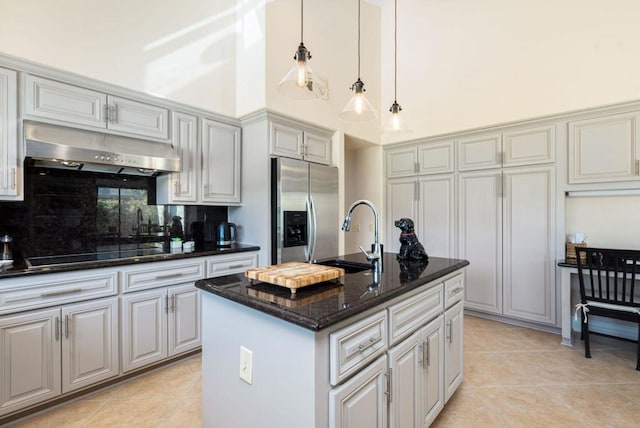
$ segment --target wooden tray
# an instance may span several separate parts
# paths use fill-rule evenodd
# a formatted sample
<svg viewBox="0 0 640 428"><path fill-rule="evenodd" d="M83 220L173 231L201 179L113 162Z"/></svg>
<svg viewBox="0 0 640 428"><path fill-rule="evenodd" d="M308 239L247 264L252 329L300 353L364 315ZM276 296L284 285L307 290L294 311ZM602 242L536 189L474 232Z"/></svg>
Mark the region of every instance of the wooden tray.
<svg viewBox="0 0 640 428"><path fill-rule="evenodd" d="M297 289L303 287L340 278L345 274L345 269L314 264L298 262L290 262L259 268L252 268L245 271L245 276L253 280L257 280L284 287L289 288L292 294L295 294Z"/></svg>

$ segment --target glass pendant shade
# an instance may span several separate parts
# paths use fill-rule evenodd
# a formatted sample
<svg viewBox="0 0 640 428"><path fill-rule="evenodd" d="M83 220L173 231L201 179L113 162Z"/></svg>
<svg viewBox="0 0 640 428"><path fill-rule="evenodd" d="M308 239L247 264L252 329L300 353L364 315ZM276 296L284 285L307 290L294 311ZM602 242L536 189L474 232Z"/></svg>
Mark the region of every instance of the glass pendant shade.
<svg viewBox="0 0 640 428"><path fill-rule="evenodd" d="M293 99L304 100L310 100L322 98L326 98L328 92L326 82L313 73L308 63L310 56L309 52L301 42L294 57L296 62L289 71L279 83L276 90L283 95Z"/></svg>
<svg viewBox="0 0 640 428"><path fill-rule="evenodd" d="M352 122L368 122L377 119L377 114L374 107L368 100L364 94L364 84L359 78L352 86L352 90L356 91L339 115L342 120Z"/></svg>
<svg viewBox="0 0 640 428"><path fill-rule="evenodd" d="M383 130L384 133L393 134L395 135L408 134L412 132L408 127L406 122L400 113L402 109L398 103L395 100L394 102L389 110L391 114L385 123Z"/></svg>

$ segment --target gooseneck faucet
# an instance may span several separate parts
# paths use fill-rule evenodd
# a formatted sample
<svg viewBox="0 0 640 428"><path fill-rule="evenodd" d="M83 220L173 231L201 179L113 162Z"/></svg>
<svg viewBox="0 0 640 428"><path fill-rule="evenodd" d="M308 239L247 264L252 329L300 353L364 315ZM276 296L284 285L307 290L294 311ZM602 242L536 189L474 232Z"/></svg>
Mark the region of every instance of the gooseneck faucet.
<svg viewBox="0 0 640 428"><path fill-rule="evenodd" d="M372 268L375 277L378 277L382 271L382 255L381 246L379 240L379 213L375 205L370 200L357 200L350 206L348 210L342 226L342 231L349 231L351 224L351 216L354 209L360 205L365 205L370 207L374 215L374 237L373 252L369 253L360 245L360 249L364 254L368 261L372 262Z"/></svg>

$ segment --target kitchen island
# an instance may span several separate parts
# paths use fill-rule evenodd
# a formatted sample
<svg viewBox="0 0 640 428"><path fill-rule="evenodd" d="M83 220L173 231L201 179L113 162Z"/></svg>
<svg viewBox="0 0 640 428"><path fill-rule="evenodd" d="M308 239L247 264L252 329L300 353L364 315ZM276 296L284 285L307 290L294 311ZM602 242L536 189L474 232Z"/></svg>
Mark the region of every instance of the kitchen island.
<svg viewBox="0 0 640 428"><path fill-rule="evenodd" d="M433 257L427 262L399 262L392 253L384 253L383 273L376 283L370 270L346 274L339 282L320 283L300 290L293 296L288 289L265 283L251 282L241 274L198 280L195 285L203 291L202 347L203 351L203 427L249 427L264 426L293 427L421 426L430 424L462 381L462 301L466 261ZM365 264L364 255L354 254L340 258Z"/></svg>

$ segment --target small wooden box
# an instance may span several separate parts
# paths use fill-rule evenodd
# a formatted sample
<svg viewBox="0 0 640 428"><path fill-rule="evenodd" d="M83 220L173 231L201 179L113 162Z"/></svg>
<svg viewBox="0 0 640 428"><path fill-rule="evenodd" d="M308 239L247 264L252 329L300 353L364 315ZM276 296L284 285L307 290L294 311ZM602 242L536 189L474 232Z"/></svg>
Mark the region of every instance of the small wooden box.
<svg viewBox="0 0 640 428"><path fill-rule="evenodd" d="M569 262L577 262L577 257L576 248L578 247L583 248L581 247L586 247L589 245L586 243L571 243L567 242L566 245L566 261ZM586 255L585 253L581 259L582 262L586 262Z"/></svg>

